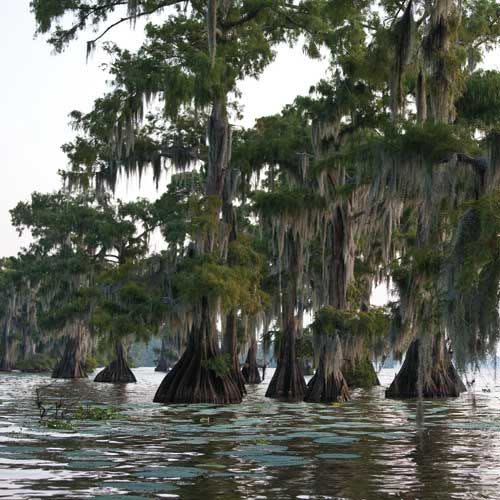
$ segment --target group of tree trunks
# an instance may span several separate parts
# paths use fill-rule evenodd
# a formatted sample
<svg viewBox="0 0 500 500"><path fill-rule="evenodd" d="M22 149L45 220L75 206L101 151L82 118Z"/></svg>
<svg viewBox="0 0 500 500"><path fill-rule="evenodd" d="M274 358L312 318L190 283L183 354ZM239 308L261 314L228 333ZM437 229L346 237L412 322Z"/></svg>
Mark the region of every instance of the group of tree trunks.
<svg viewBox="0 0 500 500"><path fill-rule="evenodd" d="M178 362L167 374L157 391L154 401L160 403L195 403L210 402L216 404L239 403L245 393L245 384L258 384L262 381L257 362L257 342L255 338L251 340L246 360L240 371L236 341L236 326L234 314L228 314L222 352L218 347L215 326L210 318L208 302L205 301L201 324L193 327L188 346ZM296 320L290 312L277 359L277 367L266 393L267 397L290 401L327 402L341 402L349 400L351 388L368 388L380 384L373 365L368 358L357 361L343 360L343 369L332 369L325 364L326 356L319 356L319 364L315 373L306 386L301 364L296 351ZM442 336L437 336L426 345L416 338L409 346L402 367L385 393L387 398L431 398L459 396L466 388L452 363L452 356ZM85 360L87 331L83 328L76 328L74 334L67 338L62 358L53 370L52 377L69 379L86 377ZM95 382L120 383L131 383L137 381L127 362L127 350L122 342L116 342L116 358L96 376ZM430 368L422 370L421 362ZM217 368L217 360L222 360L222 365ZM224 365L224 360L230 361L228 366Z"/></svg>

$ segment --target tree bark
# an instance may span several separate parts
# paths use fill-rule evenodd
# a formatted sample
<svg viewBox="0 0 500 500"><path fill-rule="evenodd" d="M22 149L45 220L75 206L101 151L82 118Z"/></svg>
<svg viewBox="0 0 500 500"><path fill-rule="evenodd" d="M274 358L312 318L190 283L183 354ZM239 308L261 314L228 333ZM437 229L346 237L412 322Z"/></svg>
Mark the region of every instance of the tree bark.
<svg viewBox="0 0 500 500"><path fill-rule="evenodd" d="M0 359L0 371L10 371L13 369L14 361L14 346L11 337L12 320L16 306L16 302L17 298L14 292L9 299L7 307L7 311L3 327L2 342L2 355Z"/></svg>
<svg viewBox="0 0 500 500"><path fill-rule="evenodd" d="M351 251L353 247L352 236L349 220L349 205L335 207L332 225L332 247L329 280L329 304L339 310L345 310L347 306L347 286L351 278L352 272L353 252ZM348 401L350 392L342 371L342 362L335 363L335 367L328 366L330 360L340 353L328 352L324 345L319 355L318 369L307 386L307 390L304 400L310 402L339 402ZM341 343L337 340L335 349L340 349Z"/></svg>
<svg viewBox="0 0 500 500"><path fill-rule="evenodd" d="M66 337L65 349L62 358L55 367L52 373L52 378L68 379L81 378L86 378L87 374L84 366L86 354L87 331L82 321L77 321L72 327L73 332Z"/></svg>
<svg viewBox="0 0 500 500"><path fill-rule="evenodd" d="M346 207L336 207L332 223L332 249L330 265L329 282L329 291L328 304L338 309L345 309L347 306L347 286L351 276L350 264L349 260L351 257L349 240L351 236L347 219L348 215Z"/></svg>
<svg viewBox="0 0 500 500"><path fill-rule="evenodd" d="M154 398L154 402L165 403L204 403L221 404L241 402L242 394L239 384L239 375L230 365L229 370L217 371L216 368L224 364L221 358L213 315L210 314L208 297L202 297L198 320L193 327L188 340L187 348L177 364L168 373L160 385ZM227 95L220 95L214 90L211 115L208 122L207 132L209 145L205 191L206 196L223 201L224 184L231 154L231 132L227 112ZM220 246L222 242L217 240L213 242L202 242L200 253L213 251L213 243ZM209 46L209 53L215 58L215 42L212 38L213 46ZM209 18L209 29L213 29L214 20Z"/></svg>
<svg viewBox="0 0 500 500"><path fill-rule="evenodd" d="M206 186L206 194L209 196L215 196L222 198L225 177L231 155L231 131L228 119L226 106L226 96L221 97L217 96L214 99L210 118L208 124L208 139L209 143L208 162Z"/></svg>
<svg viewBox="0 0 500 500"><path fill-rule="evenodd" d="M0 359L0 371L12 371L14 362L13 355L13 344L10 338L10 325L5 324L3 329L2 342L2 355ZM8 318L6 323L9 321Z"/></svg>
<svg viewBox="0 0 500 500"><path fill-rule="evenodd" d="M31 359L36 353L36 346L27 328L23 329L23 335L22 354L23 360Z"/></svg>
<svg viewBox="0 0 500 500"><path fill-rule="evenodd" d="M408 349L403 365L390 386L386 391L386 397L391 398L408 399L421 397L426 398L458 397L466 388L452 363L451 355L446 347L443 335L436 335L432 341L429 363L429 369L420 361L423 357L421 340L415 339Z"/></svg>
<svg viewBox="0 0 500 500"><path fill-rule="evenodd" d="M296 302L296 280L289 276L286 292L283 303L283 322L284 328L277 362L277 366L266 393L266 397L290 401L299 401L303 400L306 388L304 377L301 364L297 356L296 348L297 332L297 322L294 313Z"/></svg>
<svg viewBox="0 0 500 500"><path fill-rule="evenodd" d="M257 342L255 337L255 333L253 333L247 355L245 363L242 369L242 374L244 379L246 383L251 384L260 384L262 380L261 379L257 363Z"/></svg>
<svg viewBox="0 0 500 500"><path fill-rule="evenodd" d="M187 348L177 364L167 374L156 392L154 402L166 404L175 403L203 403L220 404L239 403L242 399L242 394L234 377L230 365L228 370L216 371L215 366L220 356L214 322L210 315L208 300L203 298L201 308L201 317L198 325L194 325L189 336Z"/></svg>
<svg viewBox="0 0 500 500"><path fill-rule="evenodd" d="M246 394L245 383L245 379L241 372L238 353L237 326L236 315L234 311L230 311L226 316L226 327L224 332L223 341L222 352L230 357L231 363L232 375L238 386L242 395Z"/></svg>
<svg viewBox="0 0 500 500"><path fill-rule="evenodd" d="M315 374L309 382L307 386L307 390L304 399L307 402L319 402L323 403L340 402L344 402L350 400L350 392L341 370L332 368L327 366L325 360L327 357L325 352L320 357L319 365Z"/></svg>
<svg viewBox="0 0 500 500"><path fill-rule="evenodd" d="M127 350L121 341L117 341L115 346L116 352L116 359L114 360L103 370L95 377L94 381L104 383L134 383L137 381L135 376L129 367L128 362Z"/></svg>

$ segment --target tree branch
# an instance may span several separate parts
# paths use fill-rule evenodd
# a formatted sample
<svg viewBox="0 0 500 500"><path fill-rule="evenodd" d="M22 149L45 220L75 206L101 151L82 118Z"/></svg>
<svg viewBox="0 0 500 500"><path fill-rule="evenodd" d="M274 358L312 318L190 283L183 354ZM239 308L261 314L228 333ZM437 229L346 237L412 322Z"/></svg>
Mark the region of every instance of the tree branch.
<svg viewBox="0 0 500 500"><path fill-rule="evenodd" d="M87 52L89 53L93 48L96 42L103 38L107 33L117 26L126 22L133 21L140 17L147 16L151 15L158 11L162 9L182 2L182 0L169 0L159 4L158 6L150 10L137 13L122 18L108 26L107 28L94 39L87 42Z"/></svg>

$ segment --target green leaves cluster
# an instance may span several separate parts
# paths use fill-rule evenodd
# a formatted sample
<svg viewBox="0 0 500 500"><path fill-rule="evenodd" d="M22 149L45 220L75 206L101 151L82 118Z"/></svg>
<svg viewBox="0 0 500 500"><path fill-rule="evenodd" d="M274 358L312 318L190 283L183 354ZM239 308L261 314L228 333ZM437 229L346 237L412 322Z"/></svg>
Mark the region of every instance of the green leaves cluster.
<svg viewBox="0 0 500 500"><path fill-rule="evenodd" d="M340 335L341 338L350 336L371 339L382 338L388 334L390 323L390 316L386 308L378 307L372 307L365 311L341 310L329 306L324 307L317 311L312 327L314 334L320 336L326 335L331 336Z"/></svg>

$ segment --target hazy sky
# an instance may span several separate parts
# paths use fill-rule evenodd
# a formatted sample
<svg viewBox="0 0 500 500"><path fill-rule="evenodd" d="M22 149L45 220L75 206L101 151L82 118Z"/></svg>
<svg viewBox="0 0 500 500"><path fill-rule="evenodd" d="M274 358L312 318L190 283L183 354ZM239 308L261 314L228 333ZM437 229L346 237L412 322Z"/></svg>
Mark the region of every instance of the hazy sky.
<svg viewBox="0 0 500 500"><path fill-rule="evenodd" d="M72 138L73 133L68 124L68 114L72 109L89 110L94 99L104 93L106 76L99 66L106 60L99 52L86 64L84 35L64 53L53 55L50 46L40 37L34 38L35 24L29 9L29 0L0 0L2 4L2 15L0 19L0 59L3 69L0 81L0 93L3 97L0 136L3 154L0 169L0 256L15 254L20 247L21 241L11 226L9 211L19 200L26 200L33 191L52 191L59 187L58 170L66 167L66 159L59 147ZM299 47L293 50L286 47L281 50L275 63L264 73L259 81L246 81L241 86L245 111L244 125L251 126L255 117L278 112L298 94L303 94L324 75L326 62L307 60ZM122 45L136 44L141 30L139 25L136 34L131 35L128 25L110 35L110 38ZM119 195L133 196L139 192L133 180L127 185L123 182ZM152 183L143 180L141 196L153 194Z"/></svg>
<svg viewBox="0 0 500 500"><path fill-rule="evenodd" d="M100 70L100 64L105 61L99 52L86 64L84 35L63 54L53 56L50 46L41 38L34 38L34 21L29 9L29 0L1 0L3 13L0 19L0 59L3 69L0 81L0 93L3 97L0 127L0 142L3 153L0 169L0 256L14 254L20 249L21 241L11 226L8 210L20 200L27 200L32 191L53 191L61 185L56 171L66 166L66 159L59 147L74 135L68 124L68 114L72 109L89 110L94 99L104 92L106 75ZM241 86L245 108L245 126L251 126L255 117L278 112L298 94L307 94L309 87L323 77L326 66L325 61L313 61L303 55L300 46L293 49L286 47L279 50L277 59L265 72L259 81L251 80L244 82ZM109 36L122 45L138 44L140 25L136 34L131 34L129 27L125 26ZM129 185L123 182L118 195L134 196L140 192L132 180ZM144 180L140 195L150 195L155 192L151 184ZM488 66L500 68L498 52L488 57Z"/></svg>

